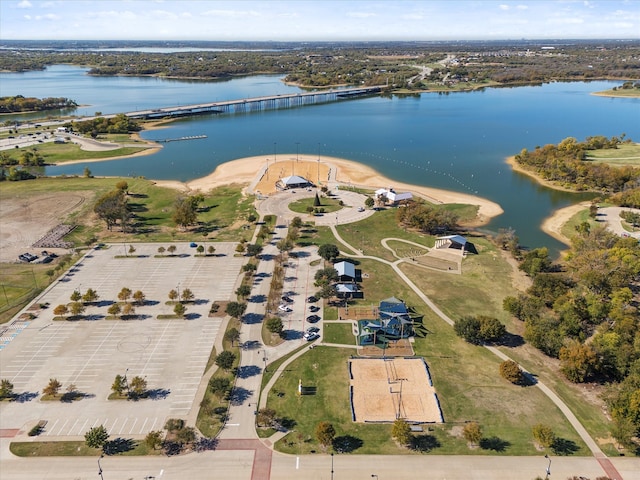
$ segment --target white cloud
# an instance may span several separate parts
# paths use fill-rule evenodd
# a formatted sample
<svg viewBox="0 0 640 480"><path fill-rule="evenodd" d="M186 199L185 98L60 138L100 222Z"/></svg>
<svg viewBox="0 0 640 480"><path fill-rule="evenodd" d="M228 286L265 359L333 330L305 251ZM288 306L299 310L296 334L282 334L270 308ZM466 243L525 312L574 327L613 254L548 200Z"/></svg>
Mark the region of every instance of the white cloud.
<svg viewBox="0 0 640 480"><path fill-rule="evenodd" d="M229 18L256 17L260 16L259 12L252 10L248 11L232 10L209 10L202 13L203 16L226 17Z"/></svg>
<svg viewBox="0 0 640 480"><path fill-rule="evenodd" d="M17 7L20 8L32 8L32 5L30 1L28 0L23 0L17 4Z"/></svg>
<svg viewBox="0 0 640 480"><path fill-rule="evenodd" d="M403 14L400 18L404 20L422 20L425 18L423 14L417 13L411 13L407 14Z"/></svg>
<svg viewBox="0 0 640 480"><path fill-rule="evenodd" d="M368 18L378 16L374 13L366 12L347 12L346 16L353 18Z"/></svg>
<svg viewBox="0 0 640 480"><path fill-rule="evenodd" d="M152 16L162 19L175 19L178 17L172 12L171 12L164 10L155 10L151 12Z"/></svg>
<svg viewBox="0 0 640 480"><path fill-rule="evenodd" d="M58 15L54 14L47 14L43 15L39 15L35 17L36 20L40 20L57 21L61 19L62 18Z"/></svg>
<svg viewBox="0 0 640 480"><path fill-rule="evenodd" d="M505 4L501 4L497 7L501 10L506 11L510 9L510 6Z"/></svg>
<svg viewBox="0 0 640 480"><path fill-rule="evenodd" d="M529 7L526 5L517 5L516 9L517 8L519 10L528 10Z"/></svg>

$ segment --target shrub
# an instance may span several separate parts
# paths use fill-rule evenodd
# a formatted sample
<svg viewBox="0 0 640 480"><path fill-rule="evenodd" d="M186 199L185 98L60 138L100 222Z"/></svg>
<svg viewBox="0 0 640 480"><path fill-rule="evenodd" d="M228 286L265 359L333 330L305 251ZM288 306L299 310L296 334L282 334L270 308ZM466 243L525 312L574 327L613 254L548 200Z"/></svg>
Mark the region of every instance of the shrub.
<svg viewBox="0 0 640 480"><path fill-rule="evenodd" d="M505 379L516 385L522 384L524 381L524 375L522 371L517 363L511 360L506 360L500 364L500 375Z"/></svg>

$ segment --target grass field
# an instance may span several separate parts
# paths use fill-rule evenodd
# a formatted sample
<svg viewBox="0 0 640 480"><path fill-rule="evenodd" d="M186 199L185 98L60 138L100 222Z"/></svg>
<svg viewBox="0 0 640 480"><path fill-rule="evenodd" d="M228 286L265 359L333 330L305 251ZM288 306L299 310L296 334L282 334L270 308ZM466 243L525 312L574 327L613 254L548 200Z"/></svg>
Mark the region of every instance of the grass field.
<svg viewBox="0 0 640 480"><path fill-rule="evenodd" d="M84 441L68 441L44 442L35 441L33 442L12 442L10 445L10 451L15 455L19 457L37 457L60 456L90 456L98 458L102 452L101 449L88 447ZM115 455L124 456L158 455L163 454L163 450L153 450L148 448L144 442L133 441L133 449Z"/></svg>
<svg viewBox="0 0 640 480"><path fill-rule="evenodd" d="M587 159L594 162L606 163L613 166L631 166L635 167L640 166L640 143L626 143L621 145L616 149L608 149L592 150L587 153Z"/></svg>
<svg viewBox="0 0 640 480"><path fill-rule="evenodd" d="M323 342L329 343L349 345L355 346L356 342L356 338L353 334L352 324L348 322L346 323L324 323L323 328Z"/></svg>
<svg viewBox="0 0 640 480"><path fill-rule="evenodd" d="M332 198L325 197L321 197L320 200L321 205L315 207L314 205L315 197L311 197L298 200L289 204L289 209L297 213L304 215L309 215L308 208L324 209L325 214L337 211L343 208L338 201Z"/></svg>
<svg viewBox="0 0 640 480"><path fill-rule="evenodd" d="M56 144L52 142L47 142L33 146L10 150L7 151L11 158L19 159L24 150L35 150L43 157L46 164L62 163L71 161L86 160L102 159L121 156L131 155L150 148L141 145L140 147L124 147L112 150L96 151L82 150L79 145L70 142L62 144Z"/></svg>

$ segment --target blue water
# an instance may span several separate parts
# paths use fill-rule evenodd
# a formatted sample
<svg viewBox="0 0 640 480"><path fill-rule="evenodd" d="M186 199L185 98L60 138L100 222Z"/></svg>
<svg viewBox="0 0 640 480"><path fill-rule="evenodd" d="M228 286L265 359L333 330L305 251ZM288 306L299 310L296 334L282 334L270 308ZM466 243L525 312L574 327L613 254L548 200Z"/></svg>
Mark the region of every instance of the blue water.
<svg viewBox="0 0 640 480"><path fill-rule="evenodd" d="M80 174L88 166L94 175L140 175L156 179L190 180L209 174L217 165L233 159L257 155L273 158L275 152L279 161L290 158L297 152L342 157L367 164L394 180L476 194L499 203L506 212L487 225L489 232L504 227L514 227L523 244L533 247L545 245L555 252L562 246L539 229L540 223L556 209L593 196L555 191L541 186L525 176L512 172L504 159L524 149L559 141L569 136L582 140L591 135L619 136L623 133L633 140L640 141L640 99L598 97L590 94L622 83L600 81L588 83L555 83L539 86L494 89L445 95L433 93L401 98L376 97L284 110L232 115L197 117L180 120L166 129L144 132L144 138L159 139L206 134L208 139L164 144L166 148L154 155L121 160L46 168L49 175ZM103 112L250 97L298 90L283 85L278 77L268 76L251 77L220 83L166 81L153 78L96 78L79 75L75 67L60 67L51 78L46 72L31 73L35 83L33 92L16 84L12 86L26 96L67 96L83 103L99 104ZM67 93L59 93L64 87L61 78L87 87ZM36 82L39 73L49 82ZM4 74L0 74L0 86L4 83Z"/></svg>

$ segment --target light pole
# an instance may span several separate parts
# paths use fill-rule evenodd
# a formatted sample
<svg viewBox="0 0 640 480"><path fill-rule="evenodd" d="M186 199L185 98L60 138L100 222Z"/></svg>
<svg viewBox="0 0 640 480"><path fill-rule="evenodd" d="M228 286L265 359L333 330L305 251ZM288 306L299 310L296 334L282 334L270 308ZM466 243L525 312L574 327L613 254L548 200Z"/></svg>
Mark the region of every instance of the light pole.
<svg viewBox="0 0 640 480"><path fill-rule="evenodd" d="M269 160L267 157L266 162L266 178L268 181L269 177Z"/></svg>
<svg viewBox="0 0 640 480"><path fill-rule="evenodd" d="M263 358L262 358L264 365L264 372L267 372L267 359L266 350L263 350Z"/></svg>
<svg viewBox="0 0 640 480"><path fill-rule="evenodd" d="M277 157L276 150L277 142L274 142L274 163L278 162L277 161Z"/></svg>
<svg viewBox="0 0 640 480"><path fill-rule="evenodd" d="M100 459L104 457L103 456L102 454L98 459L98 465L99 469L98 474L102 480L104 480L103 473L103 471L100 464Z"/></svg>
<svg viewBox="0 0 640 480"><path fill-rule="evenodd" d="M299 160L299 142L296 142L296 162L300 161Z"/></svg>
<svg viewBox="0 0 640 480"><path fill-rule="evenodd" d="M333 480L334 476L334 462L333 464L334 459L334 455L335 454L331 453L331 480Z"/></svg>
<svg viewBox="0 0 640 480"><path fill-rule="evenodd" d="M550 468L551 466L551 460L547 453L546 455L545 453L545 457L548 461L548 467L547 465L545 480L548 479L551 474Z"/></svg>

